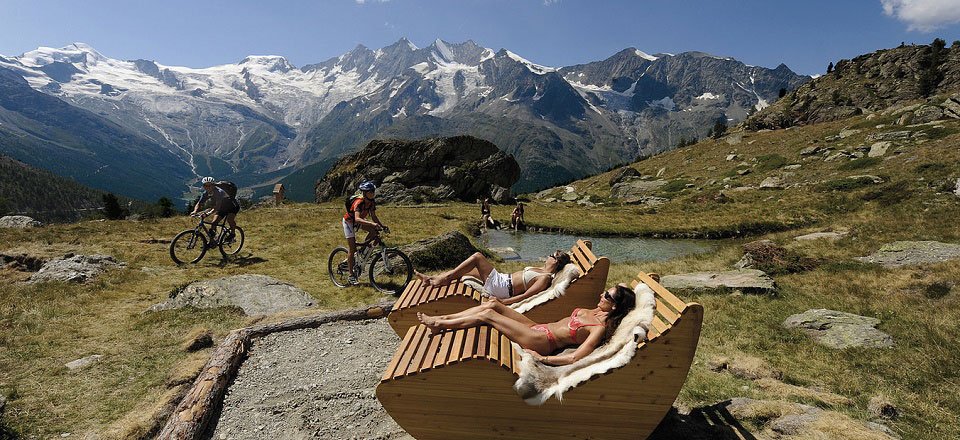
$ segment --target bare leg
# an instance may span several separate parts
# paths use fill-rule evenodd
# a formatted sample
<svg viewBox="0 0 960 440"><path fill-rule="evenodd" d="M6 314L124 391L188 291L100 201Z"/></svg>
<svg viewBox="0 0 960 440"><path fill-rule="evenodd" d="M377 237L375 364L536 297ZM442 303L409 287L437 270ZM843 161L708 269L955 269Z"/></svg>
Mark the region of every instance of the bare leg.
<svg viewBox="0 0 960 440"><path fill-rule="evenodd" d="M434 334L446 329L458 329L476 327L485 324L491 325L512 341L516 342L523 347L533 349L541 353L549 352L549 342L545 333L531 329L529 325L518 321L498 312L490 307L485 308L473 308L474 313L466 314L462 317L445 320L418 314L421 321Z"/></svg>
<svg viewBox="0 0 960 440"><path fill-rule="evenodd" d="M474 271L478 275L481 280L485 280L493 270L493 266L489 263L481 253L477 252L463 262L455 268L449 271L436 276L428 276L417 273L418 278L432 286L436 287L450 284L455 280Z"/></svg>

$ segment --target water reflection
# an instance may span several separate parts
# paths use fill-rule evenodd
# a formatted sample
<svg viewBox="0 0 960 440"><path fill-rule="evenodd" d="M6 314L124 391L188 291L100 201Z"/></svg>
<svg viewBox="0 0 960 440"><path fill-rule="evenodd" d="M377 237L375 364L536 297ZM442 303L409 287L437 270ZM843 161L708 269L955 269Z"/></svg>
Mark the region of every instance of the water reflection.
<svg viewBox="0 0 960 440"><path fill-rule="evenodd" d="M690 254L712 252L717 245L707 240L638 238L624 237L594 237L543 233L488 230L482 234L480 239L484 246L501 255L504 259L512 261L539 261L558 249L569 250L577 239L591 240L593 244L593 250L596 255L610 258L612 262L641 261L662 261Z"/></svg>

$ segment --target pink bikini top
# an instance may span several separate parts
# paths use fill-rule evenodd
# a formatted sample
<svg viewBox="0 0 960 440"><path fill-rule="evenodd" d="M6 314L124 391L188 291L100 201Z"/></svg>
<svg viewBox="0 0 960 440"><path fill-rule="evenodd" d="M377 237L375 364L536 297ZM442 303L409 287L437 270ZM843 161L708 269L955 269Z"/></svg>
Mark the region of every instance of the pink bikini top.
<svg viewBox="0 0 960 440"><path fill-rule="evenodd" d="M593 326L604 326L604 324L586 324L580 321L578 317L578 313L581 309L579 308L575 308L570 318L568 325L570 332L571 339L577 344L577 332L580 328L584 327Z"/></svg>

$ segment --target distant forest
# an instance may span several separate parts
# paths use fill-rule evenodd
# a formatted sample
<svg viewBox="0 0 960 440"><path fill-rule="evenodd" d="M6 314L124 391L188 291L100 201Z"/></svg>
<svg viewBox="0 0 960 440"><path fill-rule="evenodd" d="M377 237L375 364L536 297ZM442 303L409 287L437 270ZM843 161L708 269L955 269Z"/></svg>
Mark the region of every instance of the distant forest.
<svg viewBox="0 0 960 440"><path fill-rule="evenodd" d="M0 215L26 215L44 222L58 222L73 221L85 218L101 216L100 209L103 204L104 192L84 186L70 179L58 176L49 172L32 167L7 156L0 155Z"/></svg>

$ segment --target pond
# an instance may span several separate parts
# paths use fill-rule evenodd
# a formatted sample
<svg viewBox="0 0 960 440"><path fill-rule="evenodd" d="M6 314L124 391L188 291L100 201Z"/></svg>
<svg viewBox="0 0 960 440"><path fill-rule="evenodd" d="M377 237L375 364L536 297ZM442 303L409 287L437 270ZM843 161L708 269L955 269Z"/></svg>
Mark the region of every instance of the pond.
<svg viewBox="0 0 960 440"><path fill-rule="evenodd" d="M718 246L714 242L707 240L639 238L633 237L593 237L562 234L488 230L479 237L482 244L508 261L540 261L558 249L568 251L578 239L590 240L593 244L593 252L598 256L608 257L612 262L641 261L662 261L691 254L712 252Z"/></svg>

